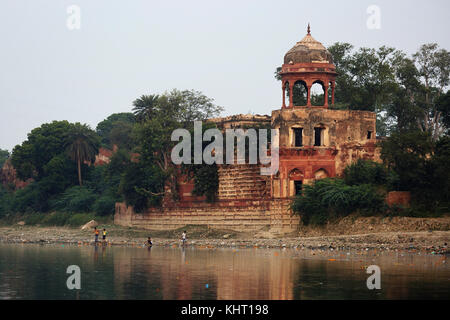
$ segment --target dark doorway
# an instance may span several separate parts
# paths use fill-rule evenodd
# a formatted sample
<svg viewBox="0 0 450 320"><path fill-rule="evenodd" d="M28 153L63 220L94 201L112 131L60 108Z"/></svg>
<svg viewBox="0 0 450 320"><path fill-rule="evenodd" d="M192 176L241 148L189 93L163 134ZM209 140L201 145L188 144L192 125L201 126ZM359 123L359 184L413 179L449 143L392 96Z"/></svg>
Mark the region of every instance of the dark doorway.
<svg viewBox="0 0 450 320"><path fill-rule="evenodd" d="M368 139L372 139L372 131L368 131L367 138Z"/></svg>
<svg viewBox="0 0 450 320"><path fill-rule="evenodd" d="M298 181L294 181L295 195L300 195L302 192L302 181L300 180Z"/></svg>
<svg viewBox="0 0 450 320"><path fill-rule="evenodd" d="M323 128L314 128L314 146L321 146L322 144L322 132Z"/></svg>
<svg viewBox="0 0 450 320"><path fill-rule="evenodd" d="M301 147L303 146L302 137L302 128L295 128L293 129L294 133L294 146L297 147Z"/></svg>

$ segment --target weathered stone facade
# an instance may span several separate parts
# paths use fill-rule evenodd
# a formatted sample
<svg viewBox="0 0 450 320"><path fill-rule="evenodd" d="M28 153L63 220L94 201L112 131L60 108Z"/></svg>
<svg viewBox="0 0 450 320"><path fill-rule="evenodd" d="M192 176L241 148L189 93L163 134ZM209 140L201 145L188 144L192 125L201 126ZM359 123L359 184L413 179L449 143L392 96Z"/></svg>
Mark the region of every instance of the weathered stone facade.
<svg viewBox="0 0 450 320"><path fill-rule="evenodd" d="M138 214L124 204L116 204L115 223L130 226L137 226L150 229L175 229L191 224L241 231L254 231L265 228L275 229L280 232L293 232L298 226L300 219L292 214L288 207L292 197L301 190L303 184L308 184L315 180L340 175L346 166L359 158L379 161L379 152L376 145L376 114L368 111L336 110L329 108L328 99L329 95L333 106L336 73L331 54L319 42L312 38L308 27L308 35L286 54L281 71L283 98L281 109L272 111L272 115L237 115L207 120L216 124L221 130L232 129L264 128L269 127L277 131L279 138L279 169L277 174L270 176L260 175L260 165L218 165L219 184L218 199L215 203L206 203L205 198L191 195L195 184L184 177L179 180L180 201L176 202L168 202L160 209L151 209L144 213ZM306 88L305 106L297 106L293 100L293 89L297 82L301 82ZM324 102L322 106L311 106L312 85L320 83L324 91ZM284 100L289 93L289 104Z"/></svg>
<svg viewBox="0 0 450 320"><path fill-rule="evenodd" d="M325 108L284 108L272 112L272 127L279 130L279 137L280 157L279 174L273 178L273 198L283 198L295 195L295 181L299 181L303 184L309 183L317 179L341 175L346 166L360 158L379 161L379 152L376 146L376 131L375 127L376 119L375 113L366 111L342 110L333 110ZM299 130L301 137L297 136L295 130ZM301 143L295 141L300 139Z"/></svg>

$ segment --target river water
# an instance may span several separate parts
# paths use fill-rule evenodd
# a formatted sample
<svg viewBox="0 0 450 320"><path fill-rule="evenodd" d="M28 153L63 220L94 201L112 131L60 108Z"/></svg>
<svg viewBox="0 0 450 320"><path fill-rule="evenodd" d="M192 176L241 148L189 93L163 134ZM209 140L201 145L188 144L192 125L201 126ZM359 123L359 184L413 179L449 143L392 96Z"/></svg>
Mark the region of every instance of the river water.
<svg viewBox="0 0 450 320"><path fill-rule="evenodd" d="M67 245L0 244L0 299L275 299L279 300L288 299L450 299L450 263L445 256L420 253L380 252L376 250L352 251L339 250L331 251L312 250L247 248L243 249L193 247L181 248L155 247L151 249L138 247L102 247ZM366 270L369 265L379 265L381 273L381 289L369 290L366 283L369 275ZM71 274L65 273L70 265L79 266L81 272L81 290L68 290L66 282Z"/></svg>

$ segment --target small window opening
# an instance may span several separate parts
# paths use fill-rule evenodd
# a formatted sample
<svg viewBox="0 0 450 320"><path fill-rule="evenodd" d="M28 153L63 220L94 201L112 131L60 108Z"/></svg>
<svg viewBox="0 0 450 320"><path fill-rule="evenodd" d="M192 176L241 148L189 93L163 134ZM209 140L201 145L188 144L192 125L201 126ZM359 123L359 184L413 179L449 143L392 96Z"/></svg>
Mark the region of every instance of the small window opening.
<svg viewBox="0 0 450 320"><path fill-rule="evenodd" d="M298 181L294 181L295 193L295 195L300 195L302 192L302 181L300 180Z"/></svg>
<svg viewBox="0 0 450 320"><path fill-rule="evenodd" d="M368 131L367 135L367 139L372 139L372 131Z"/></svg>
<svg viewBox="0 0 450 320"><path fill-rule="evenodd" d="M302 133L303 129L301 128L295 128L293 129L294 135L294 146L297 147L302 147L303 145L302 137Z"/></svg>
<svg viewBox="0 0 450 320"><path fill-rule="evenodd" d="M314 128L314 146L322 146L323 144L322 142L323 128Z"/></svg>

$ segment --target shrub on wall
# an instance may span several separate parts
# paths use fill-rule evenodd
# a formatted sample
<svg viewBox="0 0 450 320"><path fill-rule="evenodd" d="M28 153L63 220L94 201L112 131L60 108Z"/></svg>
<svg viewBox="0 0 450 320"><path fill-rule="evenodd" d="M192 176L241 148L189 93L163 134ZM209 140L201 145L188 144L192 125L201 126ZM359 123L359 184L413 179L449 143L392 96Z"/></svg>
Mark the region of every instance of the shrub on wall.
<svg viewBox="0 0 450 320"><path fill-rule="evenodd" d="M366 184L349 186L345 184L344 179L334 179L328 178L315 181L313 185L305 185L302 194L297 196L291 205L292 210L302 217L302 222L306 225L310 223L319 225L324 224L332 217L344 216L354 212L369 213L374 213L383 211L384 207L384 197L371 185Z"/></svg>
<svg viewBox="0 0 450 320"><path fill-rule="evenodd" d="M359 185L364 184L383 185L387 183L388 177L388 173L386 168L384 165L368 160L358 159L358 160L345 168L344 173L344 180L347 185Z"/></svg>

